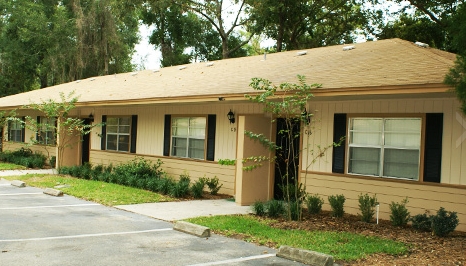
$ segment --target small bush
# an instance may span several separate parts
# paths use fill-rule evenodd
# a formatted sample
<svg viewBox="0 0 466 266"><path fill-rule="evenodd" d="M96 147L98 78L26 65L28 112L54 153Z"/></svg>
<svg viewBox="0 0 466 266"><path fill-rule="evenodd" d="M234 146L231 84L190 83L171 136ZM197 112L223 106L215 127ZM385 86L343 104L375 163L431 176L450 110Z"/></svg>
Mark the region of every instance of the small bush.
<svg viewBox="0 0 466 266"><path fill-rule="evenodd" d="M317 214L321 212L324 201L318 194L314 194L316 195L308 195L305 200L306 205L309 213L312 214Z"/></svg>
<svg viewBox="0 0 466 266"><path fill-rule="evenodd" d="M49 161L51 167L54 168L56 167L56 156L51 156L50 160Z"/></svg>
<svg viewBox="0 0 466 266"><path fill-rule="evenodd" d="M169 194L169 191L170 193L172 187L174 186L175 182L171 177L167 176L164 177L159 179L157 187L157 191L163 194Z"/></svg>
<svg viewBox="0 0 466 266"><path fill-rule="evenodd" d="M191 188L191 192L194 198L202 198L203 196L204 186L205 188L205 183L204 179L200 178L193 184Z"/></svg>
<svg viewBox="0 0 466 266"><path fill-rule="evenodd" d="M447 211L442 207L438 210L436 215L431 217L432 232L436 235L442 237L443 237L454 231L457 226L459 222L456 212L451 212Z"/></svg>
<svg viewBox="0 0 466 266"><path fill-rule="evenodd" d="M169 192L170 196L178 198L184 197L188 195L189 193L190 179L189 175L185 174L181 174L180 177L179 181L174 183Z"/></svg>
<svg viewBox="0 0 466 266"><path fill-rule="evenodd" d="M359 208L361 212L361 219L363 222L370 223L372 220L375 213L375 208L377 204L377 199L375 194L372 198L367 193L364 195L359 195L359 200L358 198L359 204Z"/></svg>
<svg viewBox="0 0 466 266"><path fill-rule="evenodd" d="M272 218L276 218L281 216L284 214L285 210L285 206L283 202L283 201L273 199L273 200L268 201L266 204L267 215Z"/></svg>
<svg viewBox="0 0 466 266"><path fill-rule="evenodd" d="M332 215L335 217L343 217L344 211L344 203L346 199L344 195L332 195L328 197L328 200L332 210Z"/></svg>
<svg viewBox="0 0 466 266"><path fill-rule="evenodd" d="M289 216L289 220L290 219L294 221L298 221L301 219L302 213L302 206L300 202L298 201L291 201L286 205L288 209Z"/></svg>
<svg viewBox="0 0 466 266"><path fill-rule="evenodd" d="M432 229L432 216L425 213L424 214L420 214L416 215L411 218L412 223L412 227L417 230L422 231L430 232Z"/></svg>
<svg viewBox="0 0 466 266"><path fill-rule="evenodd" d="M409 222L410 216L410 212L407 210L406 205L408 203L408 199L407 198L406 198L399 203L396 203L392 201L390 205L389 204L390 212L390 220L393 226L404 226Z"/></svg>
<svg viewBox="0 0 466 266"><path fill-rule="evenodd" d="M209 178L204 179L205 181L205 183L210 191L210 194L213 195L217 195L218 191L220 190L223 185L224 184L220 184L219 186L219 180L216 176L213 178L207 179Z"/></svg>
<svg viewBox="0 0 466 266"><path fill-rule="evenodd" d="M254 213L259 216L265 216L266 214L266 208L265 203L260 201L256 201L252 206L253 213Z"/></svg>

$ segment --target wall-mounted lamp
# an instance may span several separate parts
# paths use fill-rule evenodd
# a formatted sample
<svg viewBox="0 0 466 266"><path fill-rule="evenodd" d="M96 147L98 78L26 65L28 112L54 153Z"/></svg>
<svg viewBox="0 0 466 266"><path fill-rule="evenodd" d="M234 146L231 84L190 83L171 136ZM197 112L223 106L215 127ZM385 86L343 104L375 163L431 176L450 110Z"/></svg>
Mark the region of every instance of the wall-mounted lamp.
<svg viewBox="0 0 466 266"><path fill-rule="evenodd" d="M235 116L231 109L230 110L227 115L227 117L230 122L230 124L234 124L235 122Z"/></svg>
<svg viewBox="0 0 466 266"><path fill-rule="evenodd" d="M94 117L92 113L90 113L89 117L88 117L90 121L90 122L94 122Z"/></svg>
<svg viewBox="0 0 466 266"><path fill-rule="evenodd" d="M311 121L311 115L309 114L308 113L306 109L307 108L305 108L301 115L302 115L302 119L306 125L309 125Z"/></svg>

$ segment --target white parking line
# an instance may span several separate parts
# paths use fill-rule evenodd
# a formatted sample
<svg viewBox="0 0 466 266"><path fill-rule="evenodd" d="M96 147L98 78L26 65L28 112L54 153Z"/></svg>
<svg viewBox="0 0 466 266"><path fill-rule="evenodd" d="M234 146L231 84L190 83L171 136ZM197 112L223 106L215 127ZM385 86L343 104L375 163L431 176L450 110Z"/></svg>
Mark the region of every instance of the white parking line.
<svg viewBox="0 0 466 266"><path fill-rule="evenodd" d="M4 194L0 194L0 196L9 196L24 195L44 195L44 193L40 192L36 192L38 193L14 193Z"/></svg>
<svg viewBox="0 0 466 266"><path fill-rule="evenodd" d="M228 264L236 262L241 262L246 261L259 259L271 257L275 257L277 255L273 254L263 254L265 255L261 255L245 257L234 259L220 261L204 263L199 264L189 265L190 266L206 266L215 265Z"/></svg>
<svg viewBox="0 0 466 266"><path fill-rule="evenodd" d="M0 208L0 210L11 210L28 209L33 209L48 208L52 208L71 207L77 207L96 206L102 206L99 204L77 204L73 205L65 205L47 206L39 206L21 207L12 207Z"/></svg>
<svg viewBox="0 0 466 266"><path fill-rule="evenodd" d="M160 229L156 229L137 231L122 232L108 233L90 234L74 235L66 236L48 237L38 238L16 239L11 239L1 240L0 238L0 242L16 242L37 241L51 240L68 239L78 238L93 237L104 236L121 235L136 234L145 233L156 232L165 231L169 231L174 230L171 228L164 228Z"/></svg>

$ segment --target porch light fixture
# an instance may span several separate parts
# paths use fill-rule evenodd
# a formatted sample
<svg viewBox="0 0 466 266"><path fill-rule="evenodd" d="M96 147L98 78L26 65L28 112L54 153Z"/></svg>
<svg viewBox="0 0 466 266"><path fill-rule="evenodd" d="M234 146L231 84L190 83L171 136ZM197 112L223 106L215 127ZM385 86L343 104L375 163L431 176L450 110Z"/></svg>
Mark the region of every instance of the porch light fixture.
<svg viewBox="0 0 466 266"><path fill-rule="evenodd" d="M309 125L311 121L310 115L307 112L306 107L302 113L301 112L302 118L303 120L306 125Z"/></svg>
<svg viewBox="0 0 466 266"><path fill-rule="evenodd" d="M90 122L94 122L94 117L92 113L90 113L89 117L88 117Z"/></svg>
<svg viewBox="0 0 466 266"><path fill-rule="evenodd" d="M229 119L230 124L234 124L235 122L235 116L231 109L230 110L227 115L228 121Z"/></svg>

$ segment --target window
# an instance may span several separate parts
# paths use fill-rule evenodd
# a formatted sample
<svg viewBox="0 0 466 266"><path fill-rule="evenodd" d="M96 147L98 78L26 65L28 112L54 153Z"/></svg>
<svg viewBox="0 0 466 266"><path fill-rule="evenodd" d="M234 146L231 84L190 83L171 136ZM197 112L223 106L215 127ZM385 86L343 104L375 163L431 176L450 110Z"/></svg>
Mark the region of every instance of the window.
<svg viewBox="0 0 466 266"><path fill-rule="evenodd" d="M106 149L115 151L128 152L130 151L131 131L131 124L132 118L129 116L125 117L108 117L106 121Z"/></svg>
<svg viewBox="0 0 466 266"><path fill-rule="evenodd" d="M349 118L348 151L348 174L367 175L415 180L419 180L421 134L422 122L421 118Z"/></svg>
<svg viewBox="0 0 466 266"><path fill-rule="evenodd" d="M56 143L56 131L55 133L56 125L56 118L39 117L38 120L40 127L37 139L41 144L50 145L55 145Z"/></svg>
<svg viewBox="0 0 466 266"><path fill-rule="evenodd" d="M9 121L8 126L8 141L19 142L24 142L24 128L21 122L22 121L18 121L14 120L16 121Z"/></svg>
<svg viewBox="0 0 466 266"><path fill-rule="evenodd" d="M172 156L198 159L205 159L206 125L206 117L176 117L172 119L172 137L172 144L171 154Z"/></svg>

